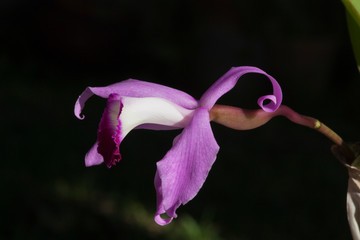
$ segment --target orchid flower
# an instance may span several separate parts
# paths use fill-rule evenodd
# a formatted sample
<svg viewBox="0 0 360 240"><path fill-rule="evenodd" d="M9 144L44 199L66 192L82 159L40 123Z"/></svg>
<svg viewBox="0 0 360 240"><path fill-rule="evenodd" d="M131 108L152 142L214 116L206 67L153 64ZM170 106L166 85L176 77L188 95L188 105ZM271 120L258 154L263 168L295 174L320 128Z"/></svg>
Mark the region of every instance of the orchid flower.
<svg viewBox="0 0 360 240"><path fill-rule="evenodd" d="M184 129L174 140L172 147L158 163L154 182L157 195L157 209L155 215L155 221L160 225L165 225L171 222L173 218L177 217L176 210L181 204L185 204L195 197L202 186L216 158L219 148L211 129L210 121L216 118L226 122L226 117L221 116L221 111L217 111L211 119L210 112L219 98L234 87L241 76L247 73L256 73L265 75L271 82L273 87L273 94L260 97L257 102L265 112L273 112L280 107L282 99L281 88L275 79L260 69L246 66L232 68L213 84L201 97L198 101L186 93L163 85L130 79L104 87L88 87L79 97L76 102L74 112L79 119L85 119L81 113L86 101L94 94L107 100L107 105L99 125L97 140L85 157L85 165L90 166L105 163L109 168L119 162L121 158L119 147L124 138L132 129L139 128L156 130L171 129ZM169 218L161 217L165 212ZM271 101L264 105L265 100Z"/></svg>

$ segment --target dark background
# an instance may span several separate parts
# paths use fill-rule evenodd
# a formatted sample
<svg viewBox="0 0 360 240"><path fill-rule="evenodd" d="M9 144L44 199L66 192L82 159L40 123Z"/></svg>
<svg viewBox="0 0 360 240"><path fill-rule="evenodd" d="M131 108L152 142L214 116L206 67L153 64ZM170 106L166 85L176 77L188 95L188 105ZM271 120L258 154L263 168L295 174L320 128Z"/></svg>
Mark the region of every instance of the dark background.
<svg viewBox="0 0 360 240"><path fill-rule="evenodd" d="M340 1L317 0L193 1L165 1L61 0L49 1L1 0L0 5L0 42L1 116L0 239L171 239L351 239L346 214L347 171L330 153L331 142L315 131L296 125L280 117L257 129L248 131L235 131L216 124L212 124L215 137L221 149L205 184L195 199L178 209L179 217L166 227L157 226L152 219L155 209L155 191L153 185L156 161L160 160L171 146L172 140L180 131L153 131L139 130L131 132L121 146L123 160L115 167L108 169L103 165L89 168L84 167L84 156L96 139L97 128L106 100L94 97L89 100L84 111L86 118L82 122L73 116L73 106L79 94L88 86L103 86L129 78L155 82L183 90L198 99L205 90L232 66L250 65L260 67L276 78L282 87L284 96L283 103L304 114L319 118L349 141L359 141L359 119L358 94L360 81L347 32L344 9ZM241 79L236 87L218 102L246 108L257 108L256 101L260 95L271 91L269 84L264 78L251 74Z"/></svg>

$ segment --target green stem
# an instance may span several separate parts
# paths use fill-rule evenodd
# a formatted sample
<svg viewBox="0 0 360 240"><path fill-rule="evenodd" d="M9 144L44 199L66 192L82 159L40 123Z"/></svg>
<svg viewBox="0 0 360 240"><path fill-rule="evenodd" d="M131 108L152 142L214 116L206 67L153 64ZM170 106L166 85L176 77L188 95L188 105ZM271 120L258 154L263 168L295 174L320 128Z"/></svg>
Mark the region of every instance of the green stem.
<svg viewBox="0 0 360 240"><path fill-rule="evenodd" d="M294 123L308 127L316 130L324 135L337 145L343 145L344 143L343 139L335 132L324 124L318 120L314 118L302 115L296 112L290 108L284 105L282 105L275 113L274 115L280 115L284 116Z"/></svg>

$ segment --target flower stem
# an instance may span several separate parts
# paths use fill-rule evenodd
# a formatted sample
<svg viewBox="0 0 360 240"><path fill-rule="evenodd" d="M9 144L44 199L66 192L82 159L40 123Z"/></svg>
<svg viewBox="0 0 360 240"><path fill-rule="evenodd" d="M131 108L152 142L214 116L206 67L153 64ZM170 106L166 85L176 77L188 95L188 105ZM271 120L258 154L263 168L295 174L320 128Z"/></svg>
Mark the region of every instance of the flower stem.
<svg viewBox="0 0 360 240"><path fill-rule="evenodd" d="M316 130L324 135L337 145L343 145L344 143L343 139L336 133L334 131L318 120L314 118L302 115L296 112L287 106L283 105L274 113L274 116L279 115L285 116L287 118L291 121L297 124L309 127Z"/></svg>
<svg viewBox="0 0 360 240"><path fill-rule="evenodd" d="M266 112L260 109L256 110L248 110L229 106L221 105L215 105L210 111L210 120L216 122L228 127L239 130L246 130L256 128L267 123L271 119L276 116L283 116L287 118L291 121L297 124L305 126L313 129L321 133L341 148L343 153L351 163L354 158L354 154L340 136L331 129L317 119L299 114L287 106L283 105L280 106L277 111L273 112Z"/></svg>
<svg viewBox="0 0 360 240"><path fill-rule="evenodd" d="M275 115L273 116L280 115L287 117L290 121L291 121L300 125L306 126L316 130L324 135L339 147L340 150L344 156L347 162L347 163L351 164L354 160L355 156L353 152L350 148L343 140L339 135L327 126L318 120L314 118L302 115L296 112L290 108L284 105L283 105L274 113Z"/></svg>

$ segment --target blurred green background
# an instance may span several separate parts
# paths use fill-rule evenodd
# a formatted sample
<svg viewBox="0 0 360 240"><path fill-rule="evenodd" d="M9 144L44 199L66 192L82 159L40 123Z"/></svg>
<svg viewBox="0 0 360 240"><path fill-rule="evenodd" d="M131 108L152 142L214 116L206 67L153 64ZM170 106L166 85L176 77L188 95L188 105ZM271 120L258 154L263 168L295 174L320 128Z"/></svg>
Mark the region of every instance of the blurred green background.
<svg viewBox="0 0 360 240"><path fill-rule="evenodd" d="M121 146L122 160L115 168L107 169L104 165L88 168L84 166L84 156L96 139L97 128L106 100L95 97L89 100L84 110L85 120L79 121L73 114L73 106L79 94L88 86L103 86L129 78L134 78L159 83L183 90L197 98L215 81L232 66L251 65L262 68L278 80L283 89L284 103L301 113L319 118L350 142L360 140L359 78L348 35L344 8L340 1L317 0L191 1L170 1L60 0L48 1L2 0L0 4L0 53L2 162L0 169L0 239L164 239L351 239L346 214L347 171L330 153L331 142L315 131L296 125L280 117L257 129L249 131L235 131L212 123L215 137L221 148L216 161L201 191L192 201L178 209L178 218L166 227L157 226L153 220L156 202L153 181L156 169L155 164L170 149L173 139L180 131L155 131L137 130L128 135ZM262 76L246 75L219 103L248 108L257 108L256 101L260 95L271 91L270 85Z"/></svg>

